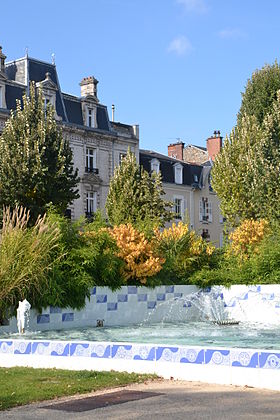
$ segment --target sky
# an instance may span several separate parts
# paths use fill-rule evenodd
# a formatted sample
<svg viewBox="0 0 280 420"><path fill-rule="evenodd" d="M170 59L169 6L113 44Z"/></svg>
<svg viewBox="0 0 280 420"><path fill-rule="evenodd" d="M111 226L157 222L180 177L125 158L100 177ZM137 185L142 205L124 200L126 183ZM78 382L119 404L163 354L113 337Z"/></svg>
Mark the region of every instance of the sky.
<svg viewBox="0 0 280 420"><path fill-rule="evenodd" d="M115 120L128 124L140 124L140 147L167 154L167 145L180 139L187 144L205 145L206 139L216 130L220 130L223 136L230 132L235 123L241 100L241 95L253 71L280 58L280 1L276 0L77 0L14 0L12 5L8 2L1 2L1 18L0 41L8 61L24 56L27 47L31 57L51 62L51 56L54 52L61 89L65 92L80 96L79 83L83 77L93 75L99 80L98 95L100 102L107 105L111 117L111 105L115 103Z"/></svg>

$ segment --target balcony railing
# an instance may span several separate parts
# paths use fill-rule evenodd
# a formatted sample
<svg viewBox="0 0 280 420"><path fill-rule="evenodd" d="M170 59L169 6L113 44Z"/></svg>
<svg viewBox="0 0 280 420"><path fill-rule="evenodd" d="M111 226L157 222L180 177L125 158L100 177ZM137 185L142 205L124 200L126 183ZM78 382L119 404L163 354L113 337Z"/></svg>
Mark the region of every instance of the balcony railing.
<svg viewBox="0 0 280 420"><path fill-rule="evenodd" d="M88 173L92 173L98 175L99 173L99 169L97 168L89 167L85 167L85 172Z"/></svg>

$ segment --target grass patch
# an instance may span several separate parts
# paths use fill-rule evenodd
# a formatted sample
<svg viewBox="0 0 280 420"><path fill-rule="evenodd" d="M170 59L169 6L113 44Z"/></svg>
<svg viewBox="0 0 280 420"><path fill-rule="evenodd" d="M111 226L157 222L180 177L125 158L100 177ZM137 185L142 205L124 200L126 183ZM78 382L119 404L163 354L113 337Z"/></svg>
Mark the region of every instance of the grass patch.
<svg viewBox="0 0 280 420"><path fill-rule="evenodd" d="M19 367L13 368L0 368L0 410L4 410L15 406L27 404L32 402L53 399L57 397L66 396L94 391L111 387L122 386L133 383L140 383L150 379L157 379L156 375L141 374L121 372L73 371L53 369L38 369Z"/></svg>

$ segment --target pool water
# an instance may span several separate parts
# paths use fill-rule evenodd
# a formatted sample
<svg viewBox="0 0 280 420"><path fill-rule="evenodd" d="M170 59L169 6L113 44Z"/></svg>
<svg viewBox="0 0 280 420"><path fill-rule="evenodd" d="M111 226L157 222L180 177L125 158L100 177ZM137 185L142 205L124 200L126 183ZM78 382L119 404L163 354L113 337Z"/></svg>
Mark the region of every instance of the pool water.
<svg viewBox="0 0 280 420"><path fill-rule="evenodd" d="M23 335L17 334L6 334L0 338L27 339L32 339L36 340L41 339L52 340L114 342L146 343L159 344L218 347L230 347L262 349L280 349L280 325L274 325L255 323L241 323L238 325L218 326L210 322L189 322L187 323L165 323L127 326L119 327L107 327L74 329L55 331L45 331L27 332Z"/></svg>

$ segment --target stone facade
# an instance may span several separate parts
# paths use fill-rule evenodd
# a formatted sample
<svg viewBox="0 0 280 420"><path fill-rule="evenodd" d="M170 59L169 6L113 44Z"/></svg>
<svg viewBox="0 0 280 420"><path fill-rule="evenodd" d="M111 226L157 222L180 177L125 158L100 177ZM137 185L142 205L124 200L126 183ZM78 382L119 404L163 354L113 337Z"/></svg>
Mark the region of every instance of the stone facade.
<svg viewBox="0 0 280 420"><path fill-rule="evenodd" d="M3 129L12 109L16 108L16 100L20 100L23 94L28 92L30 82L34 82L36 86L42 88L46 103L50 103L55 107L57 123L62 127L64 137L68 140L73 153L74 167L78 169L78 173L81 180L78 187L80 197L70 205L67 214L76 219L85 214L89 216L98 208L104 209L110 181L115 168L119 164L121 156L126 155L128 147L134 152L138 160L139 152L139 127L109 121L107 107L101 104L97 96L97 80L92 76L83 79L80 84L81 88L81 98L66 94L61 91L55 65L31 58L27 56L11 62L5 63L6 58L0 49L1 68L0 75L0 92L5 96L0 103L0 134Z"/></svg>

